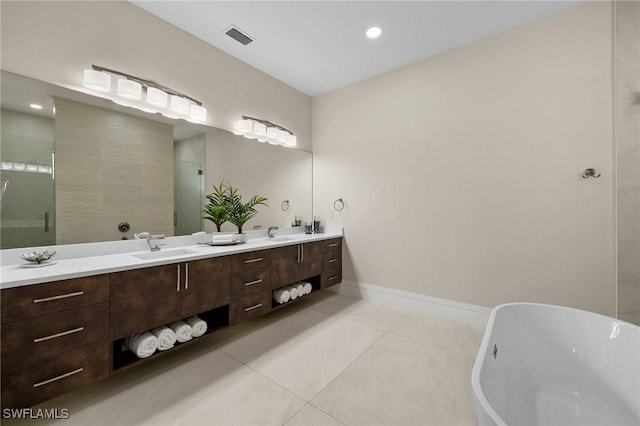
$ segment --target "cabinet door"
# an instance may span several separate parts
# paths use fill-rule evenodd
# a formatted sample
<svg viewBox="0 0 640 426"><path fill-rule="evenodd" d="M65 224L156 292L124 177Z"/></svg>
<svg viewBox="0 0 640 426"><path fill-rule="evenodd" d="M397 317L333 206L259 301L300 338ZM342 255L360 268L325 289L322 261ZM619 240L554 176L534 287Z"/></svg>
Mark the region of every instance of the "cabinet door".
<svg viewBox="0 0 640 426"><path fill-rule="evenodd" d="M301 259L299 269L299 278L300 280L315 276L320 275L322 270L322 257L323 253L322 248L322 242L314 242L310 243L302 244Z"/></svg>
<svg viewBox="0 0 640 426"><path fill-rule="evenodd" d="M180 291L178 279L178 264L171 264L156 267L120 272L111 274L110 285L110 334L112 338L119 338L180 319Z"/></svg>
<svg viewBox="0 0 640 426"><path fill-rule="evenodd" d="M221 306L226 305L230 303L231 286L231 256L221 257L188 262L184 266L184 284L181 293L181 316L184 317L206 311Z"/></svg>
<svg viewBox="0 0 640 426"><path fill-rule="evenodd" d="M271 288L277 288L297 282L298 278L299 245L295 245L271 249L271 272L270 274Z"/></svg>

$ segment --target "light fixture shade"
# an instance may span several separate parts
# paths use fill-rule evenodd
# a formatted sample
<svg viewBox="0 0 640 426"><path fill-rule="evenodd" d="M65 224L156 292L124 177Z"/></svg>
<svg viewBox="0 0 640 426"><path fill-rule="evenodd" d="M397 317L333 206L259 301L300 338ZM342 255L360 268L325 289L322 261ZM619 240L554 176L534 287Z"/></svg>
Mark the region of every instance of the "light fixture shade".
<svg viewBox="0 0 640 426"><path fill-rule="evenodd" d="M170 100L170 109L174 112L180 114L187 115L189 112L189 100L185 98L175 95L171 95Z"/></svg>
<svg viewBox="0 0 640 426"><path fill-rule="evenodd" d="M289 134L287 137L287 141L286 145L291 147L295 147L297 144L297 137L294 135L293 134Z"/></svg>
<svg viewBox="0 0 640 426"><path fill-rule="evenodd" d="M245 119L241 119L236 122L235 127L234 133L240 135L245 135L251 133L253 129L253 123L251 120Z"/></svg>
<svg viewBox="0 0 640 426"><path fill-rule="evenodd" d="M84 69L84 81L83 83L85 87L93 90L103 92L107 92L111 90L111 76L105 73L91 69Z"/></svg>
<svg viewBox="0 0 640 426"><path fill-rule="evenodd" d="M117 84L117 93L121 98L136 100L140 100L142 96L142 88L141 84L131 80L125 79L118 79Z"/></svg>
<svg viewBox="0 0 640 426"><path fill-rule="evenodd" d="M148 87L147 92L146 99L149 104L160 107L165 108L168 102L168 94L162 90L152 87Z"/></svg>
<svg viewBox="0 0 640 426"><path fill-rule="evenodd" d="M276 128L272 127L268 127L266 135L267 139L270 143L277 143L279 136L280 131Z"/></svg>
<svg viewBox="0 0 640 426"><path fill-rule="evenodd" d="M199 121L203 122L206 121L207 115L207 109L203 107L196 104L191 104L189 110L189 118L192 120Z"/></svg>
<svg viewBox="0 0 640 426"><path fill-rule="evenodd" d="M253 135L261 142L265 142L268 140L266 139L267 133L267 129L265 124L259 122L255 122L253 126Z"/></svg>
<svg viewBox="0 0 640 426"><path fill-rule="evenodd" d="M278 138L278 142L283 145L286 145L287 141L287 136L288 138L289 133L285 131L281 131Z"/></svg>

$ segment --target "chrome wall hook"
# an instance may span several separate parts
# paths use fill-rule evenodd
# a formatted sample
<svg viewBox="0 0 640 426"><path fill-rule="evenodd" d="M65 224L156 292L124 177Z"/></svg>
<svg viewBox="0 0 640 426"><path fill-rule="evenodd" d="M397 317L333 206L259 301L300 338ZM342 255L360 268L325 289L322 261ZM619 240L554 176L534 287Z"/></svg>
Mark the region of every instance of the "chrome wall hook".
<svg viewBox="0 0 640 426"><path fill-rule="evenodd" d="M344 202L342 198L338 198L340 199L335 200L333 205L335 210L338 211L342 211L344 208Z"/></svg>
<svg viewBox="0 0 640 426"><path fill-rule="evenodd" d="M586 168L582 176L585 179L592 177L590 178L598 178L602 175L599 173L598 174L594 168Z"/></svg>

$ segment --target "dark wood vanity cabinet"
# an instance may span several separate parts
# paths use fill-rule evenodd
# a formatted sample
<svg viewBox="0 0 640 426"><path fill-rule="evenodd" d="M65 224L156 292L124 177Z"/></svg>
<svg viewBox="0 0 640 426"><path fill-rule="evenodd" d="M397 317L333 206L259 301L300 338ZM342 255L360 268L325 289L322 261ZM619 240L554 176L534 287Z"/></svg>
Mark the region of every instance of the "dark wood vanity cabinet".
<svg viewBox="0 0 640 426"><path fill-rule="evenodd" d="M326 240L322 242L322 265L321 288L325 288L340 283L342 280L342 238L336 238L334 239Z"/></svg>
<svg viewBox="0 0 640 426"><path fill-rule="evenodd" d="M181 265L183 276L181 276L182 281L181 300L181 318L193 315L219 307L230 303L231 297L231 256L220 257L187 262Z"/></svg>
<svg viewBox="0 0 640 426"><path fill-rule="evenodd" d="M1 352L1 403L3 408L18 408L27 407L106 377L109 373L109 275L99 275L91 277L72 279L2 290L2 319L0 324Z"/></svg>
<svg viewBox="0 0 640 426"><path fill-rule="evenodd" d="M230 256L220 257L121 272L111 274L110 334L113 339L125 337L131 334L159 326L230 303L231 263Z"/></svg>
<svg viewBox="0 0 640 426"><path fill-rule="evenodd" d="M107 377L117 370L143 362L130 352L121 350L125 336L151 329L196 314L208 323L208 333L265 314L278 307L272 300L272 290L308 279L315 290L339 283L342 279L341 238L326 240L178 263L1 290L0 338L1 342L1 408L22 408L30 406Z"/></svg>
<svg viewBox="0 0 640 426"><path fill-rule="evenodd" d="M279 288L311 277L320 275L322 270L322 242L314 242L289 246L272 249L271 272L270 277L272 289Z"/></svg>

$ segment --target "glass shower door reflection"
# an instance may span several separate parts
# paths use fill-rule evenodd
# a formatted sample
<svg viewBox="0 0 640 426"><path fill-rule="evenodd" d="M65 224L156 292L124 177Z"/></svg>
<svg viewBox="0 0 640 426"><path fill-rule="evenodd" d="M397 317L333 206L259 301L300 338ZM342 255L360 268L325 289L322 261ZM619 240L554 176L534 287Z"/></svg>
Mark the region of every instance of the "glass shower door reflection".
<svg viewBox="0 0 640 426"><path fill-rule="evenodd" d="M203 211L203 195L204 175L201 163L179 160L175 160L174 169L174 185L175 189L174 196L174 235L189 235L203 230L202 209Z"/></svg>

